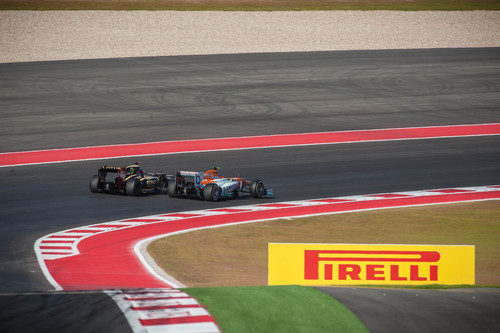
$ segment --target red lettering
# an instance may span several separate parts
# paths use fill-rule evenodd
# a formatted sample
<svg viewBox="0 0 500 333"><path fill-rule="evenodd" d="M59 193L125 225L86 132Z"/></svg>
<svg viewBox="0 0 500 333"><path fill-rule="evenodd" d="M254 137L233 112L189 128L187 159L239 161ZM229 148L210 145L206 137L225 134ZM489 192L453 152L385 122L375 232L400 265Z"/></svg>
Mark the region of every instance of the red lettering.
<svg viewBox="0 0 500 333"><path fill-rule="evenodd" d="M411 265L410 268L410 280L413 281L425 281L428 280L424 277L420 277L419 274L419 266L415 265Z"/></svg>
<svg viewBox="0 0 500 333"><path fill-rule="evenodd" d="M349 275L350 279L353 280L360 280L360 279L359 275L361 271L361 267L359 265L339 264L339 280L347 280L347 276Z"/></svg>
<svg viewBox="0 0 500 333"><path fill-rule="evenodd" d="M438 266L434 265L431 265L430 268L430 281L437 281L438 279Z"/></svg>
<svg viewBox="0 0 500 333"><path fill-rule="evenodd" d="M332 280L333 278L333 271L332 264L326 264L325 267L325 280Z"/></svg>
<svg viewBox="0 0 500 333"><path fill-rule="evenodd" d="M440 258L440 254L435 251L372 251L350 250L304 250L304 279L309 280L318 280L320 267L321 262L337 262L341 261L348 262L384 261L389 262L437 262ZM438 265L429 265L429 277L420 276L419 265L410 265L410 277L400 276L399 265L394 264L390 266L390 280L395 281L438 281ZM360 280L361 266L353 264L339 264L339 280L347 280L347 276L352 280ZM366 280L385 280L385 265L366 265ZM324 276L325 280L333 280L333 264L324 264ZM380 255L380 257L366 257L361 255ZM384 255L398 255L402 257L387 257ZM410 255L419 255L419 258L411 258ZM351 254L356 254L361 256L346 257ZM319 255L330 255L321 257Z"/></svg>
<svg viewBox="0 0 500 333"><path fill-rule="evenodd" d="M310 250L305 250L304 255L305 258L304 263L304 279L308 280L309 279L315 280L319 279L319 270L318 266L319 262L319 255L320 251Z"/></svg>
<svg viewBox="0 0 500 333"><path fill-rule="evenodd" d="M393 281L406 281L407 279L407 277L403 277L399 276L399 266L397 265L391 265L390 268L390 280Z"/></svg>
<svg viewBox="0 0 500 333"><path fill-rule="evenodd" d="M384 268L384 265L366 265L366 280L385 280L385 277L383 276L375 276L378 275L382 275L384 274L384 270L375 270L378 268Z"/></svg>

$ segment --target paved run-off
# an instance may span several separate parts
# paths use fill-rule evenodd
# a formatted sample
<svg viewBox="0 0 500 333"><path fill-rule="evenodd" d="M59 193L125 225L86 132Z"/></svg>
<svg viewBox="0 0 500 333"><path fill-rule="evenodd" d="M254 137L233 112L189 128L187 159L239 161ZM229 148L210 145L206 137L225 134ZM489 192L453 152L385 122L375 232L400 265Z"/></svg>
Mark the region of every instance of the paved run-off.
<svg viewBox="0 0 500 333"><path fill-rule="evenodd" d="M500 11L451 11L439 12L425 11L413 12L391 11L309 11L287 12L188 12L166 11L0 11L0 62L10 62L149 56L274 52L379 49L442 48L459 47L491 47L500 46Z"/></svg>

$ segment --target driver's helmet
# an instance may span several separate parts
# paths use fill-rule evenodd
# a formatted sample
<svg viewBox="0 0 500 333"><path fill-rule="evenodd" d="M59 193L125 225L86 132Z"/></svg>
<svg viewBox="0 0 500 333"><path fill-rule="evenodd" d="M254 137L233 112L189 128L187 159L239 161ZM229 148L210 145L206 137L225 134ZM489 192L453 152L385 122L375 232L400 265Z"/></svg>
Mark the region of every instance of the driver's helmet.
<svg viewBox="0 0 500 333"><path fill-rule="evenodd" d="M222 178L222 175L219 173L220 167L213 167L212 169L208 170L204 173L204 178L207 179Z"/></svg>
<svg viewBox="0 0 500 333"><path fill-rule="evenodd" d="M138 175L141 176L145 176L146 173L145 170L142 169L138 171Z"/></svg>
<svg viewBox="0 0 500 333"><path fill-rule="evenodd" d="M137 165L133 165L126 168L126 175L128 176L132 175L137 174L140 172L140 167Z"/></svg>

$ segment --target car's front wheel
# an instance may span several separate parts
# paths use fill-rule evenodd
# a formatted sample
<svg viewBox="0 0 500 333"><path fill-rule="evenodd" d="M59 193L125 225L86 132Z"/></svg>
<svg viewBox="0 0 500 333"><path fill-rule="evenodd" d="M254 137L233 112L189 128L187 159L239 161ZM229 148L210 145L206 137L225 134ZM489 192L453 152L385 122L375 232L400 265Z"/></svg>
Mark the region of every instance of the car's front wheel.
<svg viewBox="0 0 500 333"><path fill-rule="evenodd" d="M250 195L254 198L261 198L264 196L265 192L265 188L261 180L255 180L251 182L250 187Z"/></svg>
<svg viewBox="0 0 500 333"><path fill-rule="evenodd" d="M125 185L125 192L127 196L139 196L141 193L141 186L140 182L135 179L131 179L127 181Z"/></svg>
<svg viewBox="0 0 500 333"><path fill-rule="evenodd" d="M203 196L205 200L210 201L218 201L220 198L222 189L216 184L208 184L204 187L203 192Z"/></svg>

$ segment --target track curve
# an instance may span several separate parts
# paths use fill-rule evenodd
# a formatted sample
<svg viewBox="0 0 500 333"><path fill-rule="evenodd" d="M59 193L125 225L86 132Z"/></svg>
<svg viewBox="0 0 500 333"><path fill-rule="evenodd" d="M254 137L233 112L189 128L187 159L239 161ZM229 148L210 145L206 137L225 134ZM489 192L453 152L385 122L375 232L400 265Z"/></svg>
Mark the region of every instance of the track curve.
<svg viewBox="0 0 500 333"><path fill-rule="evenodd" d="M209 137L378 128L499 122L500 49L368 51L144 58L11 64L0 64L0 115L4 124L0 137L0 152L10 151ZM351 145L282 148L270 150L219 152L142 158L145 168L154 171L184 169L201 169L220 164L227 175L239 173L250 178L260 177L275 190L280 201L370 193L500 184L500 140L496 137L431 140L418 142L388 142ZM156 213L221 207L257 203L251 198L213 204L200 201L179 201L160 196L137 198L91 194L87 188L88 179L100 163L90 161L64 165L45 165L0 169L0 193L3 208L0 212L1 291L23 291L52 289L39 270L32 248L34 241L41 236L70 227ZM110 163L127 164L131 159L117 159Z"/></svg>
<svg viewBox="0 0 500 333"><path fill-rule="evenodd" d="M35 250L40 264L46 277L57 290L88 290L108 288L163 288L168 287L181 288L186 286L167 274L162 275L153 269L144 257L146 252L142 245L153 239L196 230L269 220L327 214L426 205L492 200L500 200L500 184L482 187L454 188L392 193L385 193L281 202L239 206L232 208L201 210L163 214L113 221L60 231L43 237L35 242Z"/></svg>

